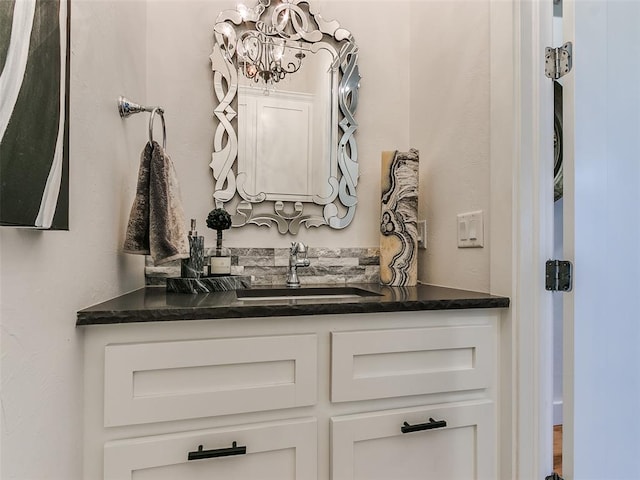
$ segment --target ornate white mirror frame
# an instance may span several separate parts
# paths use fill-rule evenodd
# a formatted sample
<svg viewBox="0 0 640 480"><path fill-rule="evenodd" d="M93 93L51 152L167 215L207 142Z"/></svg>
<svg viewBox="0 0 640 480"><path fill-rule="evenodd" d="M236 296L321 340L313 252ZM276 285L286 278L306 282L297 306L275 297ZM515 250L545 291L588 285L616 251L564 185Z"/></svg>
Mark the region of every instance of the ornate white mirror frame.
<svg viewBox="0 0 640 480"><path fill-rule="evenodd" d="M214 149L210 165L215 183L213 198L217 207L227 209L232 215L232 226L238 227L250 224L261 226L276 226L281 234L297 234L301 224L308 228L326 225L335 229L346 228L354 218L357 201L356 191L358 176L357 144L354 135L358 125L355 118L360 80L358 65L358 49L352 34L335 21L325 21L306 0L275 0L259 0L255 7L250 8L240 5L234 10L225 10L218 16L214 29L215 40L211 59L214 78L214 92L218 103L213 112L218 122L214 135ZM264 41L312 53L322 49L332 51L333 59L329 74L338 81L331 89L332 130L340 133L331 135L328 158L323 161L331 164L321 192L298 197L294 194L270 195L264 192L248 194L245 190L247 172L240 171L238 157L238 108L239 75L246 75L246 64L240 65L246 58L242 53L242 39L248 31L256 31ZM289 172L283 171L279 174L286 176Z"/></svg>

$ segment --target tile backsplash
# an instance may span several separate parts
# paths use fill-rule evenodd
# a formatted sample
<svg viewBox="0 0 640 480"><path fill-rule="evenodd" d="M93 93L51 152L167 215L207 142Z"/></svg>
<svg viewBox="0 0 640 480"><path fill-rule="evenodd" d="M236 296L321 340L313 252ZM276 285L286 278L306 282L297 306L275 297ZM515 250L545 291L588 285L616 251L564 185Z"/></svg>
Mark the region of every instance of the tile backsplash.
<svg viewBox="0 0 640 480"><path fill-rule="evenodd" d="M310 284L379 283L379 248L319 248L309 247L307 257L310 261L310 267L298 268L298 275L302 284ZM230 248L232 275L251 275L253 285L274 285L285 284L289 257L289 248ZM180 260L161 266L154 266L151 258L147 255L145 269L146 285L164 285L167 277L180 277ZM215 248L206 248L205 255L215 254Z"/></svg>

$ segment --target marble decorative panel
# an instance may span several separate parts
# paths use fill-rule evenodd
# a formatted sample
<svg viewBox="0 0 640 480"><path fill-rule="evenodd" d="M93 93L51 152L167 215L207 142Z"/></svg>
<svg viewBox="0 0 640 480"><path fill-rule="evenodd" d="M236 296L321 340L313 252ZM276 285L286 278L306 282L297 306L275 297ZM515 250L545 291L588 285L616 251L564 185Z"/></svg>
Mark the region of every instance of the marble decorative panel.
<svg viewBox="0 0 640 480"><path fill-rule="evenodd" d="M380 280L382 284L393 286L415 286L417 282L417 214L418 204L419 154L417 150L412 149L408 152L393 152L387 151L382 153L382 201L380 233Z"/></svg>
<svg viewBox="0 0 640 480"><path fill-rule="evenodd" d="M251 278L248 276L236 275L234 276L228 275L222 276L215 276L195 278L166 278L167 292L184 293L206 293L222 291L227 291L247 288L251 288Z"/></svg>

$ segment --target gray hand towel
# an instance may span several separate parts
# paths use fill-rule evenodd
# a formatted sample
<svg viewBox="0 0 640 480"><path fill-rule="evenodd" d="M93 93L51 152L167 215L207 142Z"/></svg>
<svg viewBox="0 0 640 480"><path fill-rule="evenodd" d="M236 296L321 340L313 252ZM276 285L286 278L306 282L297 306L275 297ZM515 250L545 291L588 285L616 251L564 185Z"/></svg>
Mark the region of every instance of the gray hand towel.
<svg viewBox="0 0 640 480"><path fill-rule="evenodd" d="M147 144L142 152L135 199L132 206L123 249L125 253L138 254L150 254L156 266L177 259L189 257L189 251L184 214L180 198L179 186L173 165L170 158L156 141Z"/></svg>

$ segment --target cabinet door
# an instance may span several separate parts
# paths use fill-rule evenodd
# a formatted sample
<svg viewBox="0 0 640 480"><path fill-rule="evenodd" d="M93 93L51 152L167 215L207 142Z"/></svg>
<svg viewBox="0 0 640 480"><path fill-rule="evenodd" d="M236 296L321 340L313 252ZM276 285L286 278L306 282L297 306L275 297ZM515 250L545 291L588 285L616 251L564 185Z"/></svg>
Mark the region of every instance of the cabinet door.
<svg viewBox="0 0 640 480"><path fill-rule="evenodd" d="M496 436L494 404L489 401L461 404L450 404L375 412L331 418L332 458L332 480L416 480L420 479L449 480L496 480ZM405 422L418 431L401 433Z"/></svg>
<svg viewBox="0 0 640 480"><path fill-rule="evenodd" d="M279 480L304 480L317 478L317 422L315 418L291 420L153 436L110 442L104 446L104 480L111 480L209 480L214 478L242 480L270 479ZM192 452L208 458L189 459Z"/></svg>

